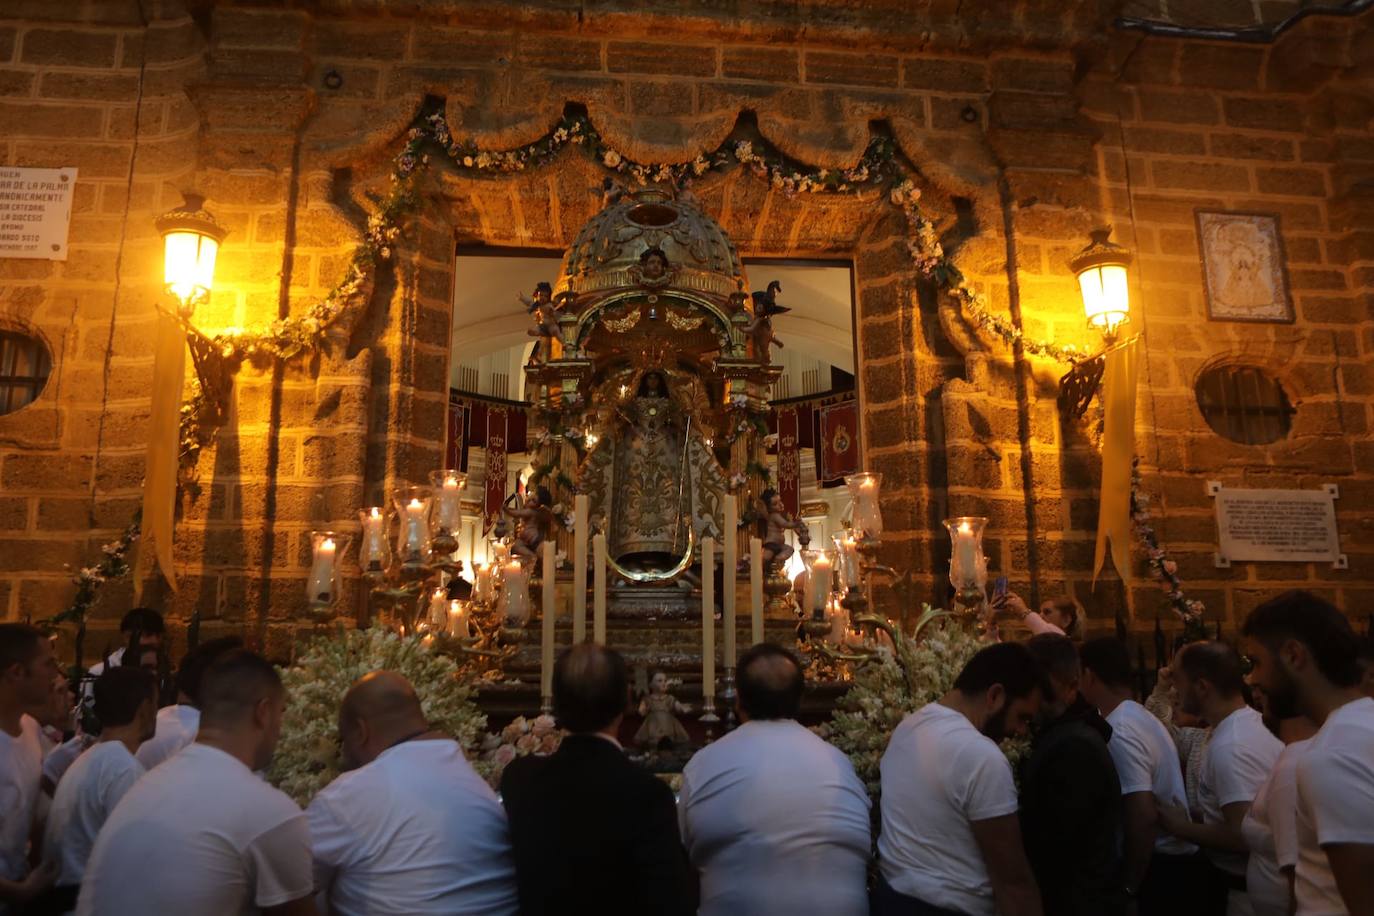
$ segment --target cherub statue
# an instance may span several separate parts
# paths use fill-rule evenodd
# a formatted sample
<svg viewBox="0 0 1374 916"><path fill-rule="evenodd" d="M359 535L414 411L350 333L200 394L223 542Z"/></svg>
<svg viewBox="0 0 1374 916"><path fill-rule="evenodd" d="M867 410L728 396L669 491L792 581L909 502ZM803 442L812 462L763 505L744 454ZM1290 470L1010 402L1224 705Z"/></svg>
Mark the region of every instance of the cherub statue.
<svg viewBox="0 0 1374 916"><path fill-rule="evenodd" d="M675 272L663 251L657 247L650 247L640 255L638 264L630 268L629 272L633 280L640 285L653 288L661 287L671 282Z"/></svg>
<svg viewBox="0 0 1374 916"><path fill-rule="evenodd" d="M545 486L536 486L527 490L522 508L503 507L504 514L515 520L517 526L515 536L510 547L510 553L524 565L534 563L546 534L551 515L549 507L553 499Z"/></svg>
<svg viewBox="0 0 1374 916"><path fill-rule="evenodd" d="M762 493L760 498L766 509L766 531L762 546L762 555L765 566L774 563L782 564L786 562L794 552L793 548L785 542L785 531L792 530L797 532L799 542L805 548L810 541L809 530L805 523L786 512L781 495L771 488Z"/></svg>
<svg viewBox="0 0 1374 916"><path fill-rule="evenodd" d="M617 202L628 190L609 176L604 178L600 186L594 185L588 188L589 192L601 194L601 204L602 210Z"/></svg>
<svg viewBox="0 0 1374 916"><path fill-rule="evenodd" d="M754 341L755 358L764 363L771 363L771 347L775 346L780 348L784 346L775 336L771 322L772 317L790 311L790 309L776 304L776 296L782 289L780 282L775 280L769 283L765 291L756 291L752 293L754 308L754 317L746 326L745 331Z"/></svg>
<svg viewBox="0 0 1374 916"><path fill-rule="evenodd" d="M527 331L527 335L539 338L545 342L544 351L545 359L553 358L552 340L559 336L560 331L558 319L558 312L552 298L552 288L549 283L540 281L535 288L533 301L518 293L518 298L534 318L535 326Z"/></svg>
<svg viewBox="0 0 1374 916"><path fill-rule="evenodd" d="M661 749L666 745L681 745L689 742L689 736L674 714L689 714L693 707L680 703L668 690L668 678L664 670L653 671L648 692L641 698L637 711L645 720L635 735L635 743L643 747Z"/></svg>

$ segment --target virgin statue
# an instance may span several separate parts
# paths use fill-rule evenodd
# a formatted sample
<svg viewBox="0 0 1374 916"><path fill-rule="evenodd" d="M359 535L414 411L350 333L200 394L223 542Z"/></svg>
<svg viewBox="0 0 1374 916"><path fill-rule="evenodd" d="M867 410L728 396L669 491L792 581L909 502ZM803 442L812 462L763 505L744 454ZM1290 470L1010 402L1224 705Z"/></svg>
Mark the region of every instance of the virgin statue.
<svg viewBox="0 0 1374 916"><path fill-rule="evenodd" d="M685 543L680 519L691 499L683 452L684 433L682 416L669 396L662 374L652 370L643 374L635 396L622 407L622 427L616 443L614 459L610 549L619 562L628 568L653 569L674 564Z"/></svg>

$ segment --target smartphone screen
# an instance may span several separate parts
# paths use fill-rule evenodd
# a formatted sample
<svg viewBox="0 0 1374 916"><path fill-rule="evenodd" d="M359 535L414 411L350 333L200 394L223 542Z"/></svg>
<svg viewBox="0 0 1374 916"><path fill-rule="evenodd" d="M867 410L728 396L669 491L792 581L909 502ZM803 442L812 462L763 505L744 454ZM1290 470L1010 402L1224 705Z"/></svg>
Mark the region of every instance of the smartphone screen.
<svg viewBox="0 0 1374 916"><path fill-rule="evenodd" d="M993 591L993 596L992 600L995 602L1005 597L1008 587L1008 578L1005 576L1000 576L995 581Z"/></svg>

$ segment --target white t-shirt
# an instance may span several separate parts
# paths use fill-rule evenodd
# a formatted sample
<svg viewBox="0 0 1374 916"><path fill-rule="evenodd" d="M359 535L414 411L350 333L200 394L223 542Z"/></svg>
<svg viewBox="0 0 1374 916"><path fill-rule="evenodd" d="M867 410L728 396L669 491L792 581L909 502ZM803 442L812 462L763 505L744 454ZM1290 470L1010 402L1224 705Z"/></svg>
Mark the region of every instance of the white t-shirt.
<svg viewBox="0 0 1374 916"><path fill-rule="evenodd" d="M88 862L76 912L81 916L126 916L182 913L200 916L239 916L310 895L313 888L309 830L304 814L290 798L265 783L236 758L206 744L192 744L166 763L147 773L125 796L100 832Z"/></svg>
<svg viewBox="0 0 1374 916"><path fill-rule="evenodd" d="M1362 698L1345 704L1330 714L1297 763L1297 824L1299 847L1295 885L1299 913L1303 916L1343 916L1347 912L1322 845L1336 844L1374 845L1374 699Z"/></svg>
<svg viewBox="0 0 1374 916"><path fill-rule="evenodd" d="M96 742L95 736L78 733L46 754L42 766L42 775L55 786L59 784L63 776L81 754Z"/></svg>
<svg viewBox="0 0 1374 916"><path fill-rule="evenodd" d="M932 905L975 916L995 916L995 904L988 870L970 823L1013 814L1019 807L1011 767L999 746L981 733L962 713L932 702L899 723L881 760L881 825L878 844L879 868L892 889Z"/></svg>
<svg viewBox="0 0 1374 916"><path fill-rule="evenodd" d="M1108 749L1117 770L1123 796L1138 792L1151 791L1157 804L1187 809L1187 799L1178 751L1164 725L1141 705L1132 700L1125 700L1105 718L1112 729ZM1161 831L1155 841L1156 852L1173 855L1191 855L1197 851L1197 846Z"/></svg>
<svg viewBox="0 0 1374 916"><path fill-rule="evenodd" d="M839 916L867 916L866 869L872 843L869 799L847 756L803 726L790 720L750 721L696 753L684 768L678 810L683 841L693 865L701 872L700 916L739 916L811 912Z"/></svg>
<svg viewBox="0 0 1374 916"><path fill-rule="evenodd" d="M136 756L145 769L151 769L174 755L194 741L198 733L200 712L196 707L184 705L174 705L162 708L157 712L155 736L140 746Z"/></svg>
<svg viewBox="0 0 1374 916"><path fill-rule="evenodd" d="M34 821L35 806L39 796L43 755L39 722L27 715L23 715L18 737L0 730L0 877L10 880L21 880L28 872L26 853L30 830Z"/></svg>
<svg viewBox="0 0 1374 916"><path fill-rule="evenodd" d="M1250 851L1246 874L1247 893L1257 916L1288 916L1289 884L1281 869L1295 867L1297 858L1296 813L1296 763L1310 742L1303 740L1284 747L1267 780L1260 787L1242 824L1242 832Z"/></svg>
<svg viewBox="0 0 1374 916"><path fill-rule="evenodd" d="M1235 803L1253 803L1261 785L1270 777L1284 746L1266 727L1259 712L1247 705L1226 716L1213 728L1213 735L1204 752L1200 774L1199 799L1204 824L1224 823L1223 807ZM1208 849L1207 853L1216 867L1233 875L1244 875L1246 871L1246 854Z"/></svg>
<svg viewBox="0 0 1374 916"><path fill-rule="evenodd" d="M59 864L60 871L56 883L60 886L80 884L97 835L117 804L145 771L121 741L104 741L93 746L73 763L57 788L44 832L43 859Z"/></svg>
<svg viewBox="0 0 1374 916"><path fill-rule="evenodd" d="M408 741L387 750L370 763L336 778L312 800L307 812L315 860L317 884L334 916L441 916L515 916L518 906L513 855L506 815L494 792L470 766L456 741L442 739Z"/></svg>

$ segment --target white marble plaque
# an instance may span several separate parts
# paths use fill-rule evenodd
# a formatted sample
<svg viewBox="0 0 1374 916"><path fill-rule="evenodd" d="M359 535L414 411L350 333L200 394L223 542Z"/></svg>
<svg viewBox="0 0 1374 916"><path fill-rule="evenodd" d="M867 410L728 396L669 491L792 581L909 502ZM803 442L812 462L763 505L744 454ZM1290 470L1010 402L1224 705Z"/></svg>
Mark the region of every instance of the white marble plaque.
<svg viewBox="0 0 1374 916"><path fill-rule="evenodd" d="M1216 519L1219 535L1218 566L1229 566L1231 562L1326 562L1344 568L1346 559L1340 553L1334 499L1339 495L1335 485L1318 490L1242 489L1211 484L1210 490L1215 500Z"/></svg>
<svg viewBox="0 0 1374 916"><path fill-rule="evenodd" d="M0 258L16 258L66 260L68 233L72 199L77 176L77 168L37 168L0 166Z"/></svg>

